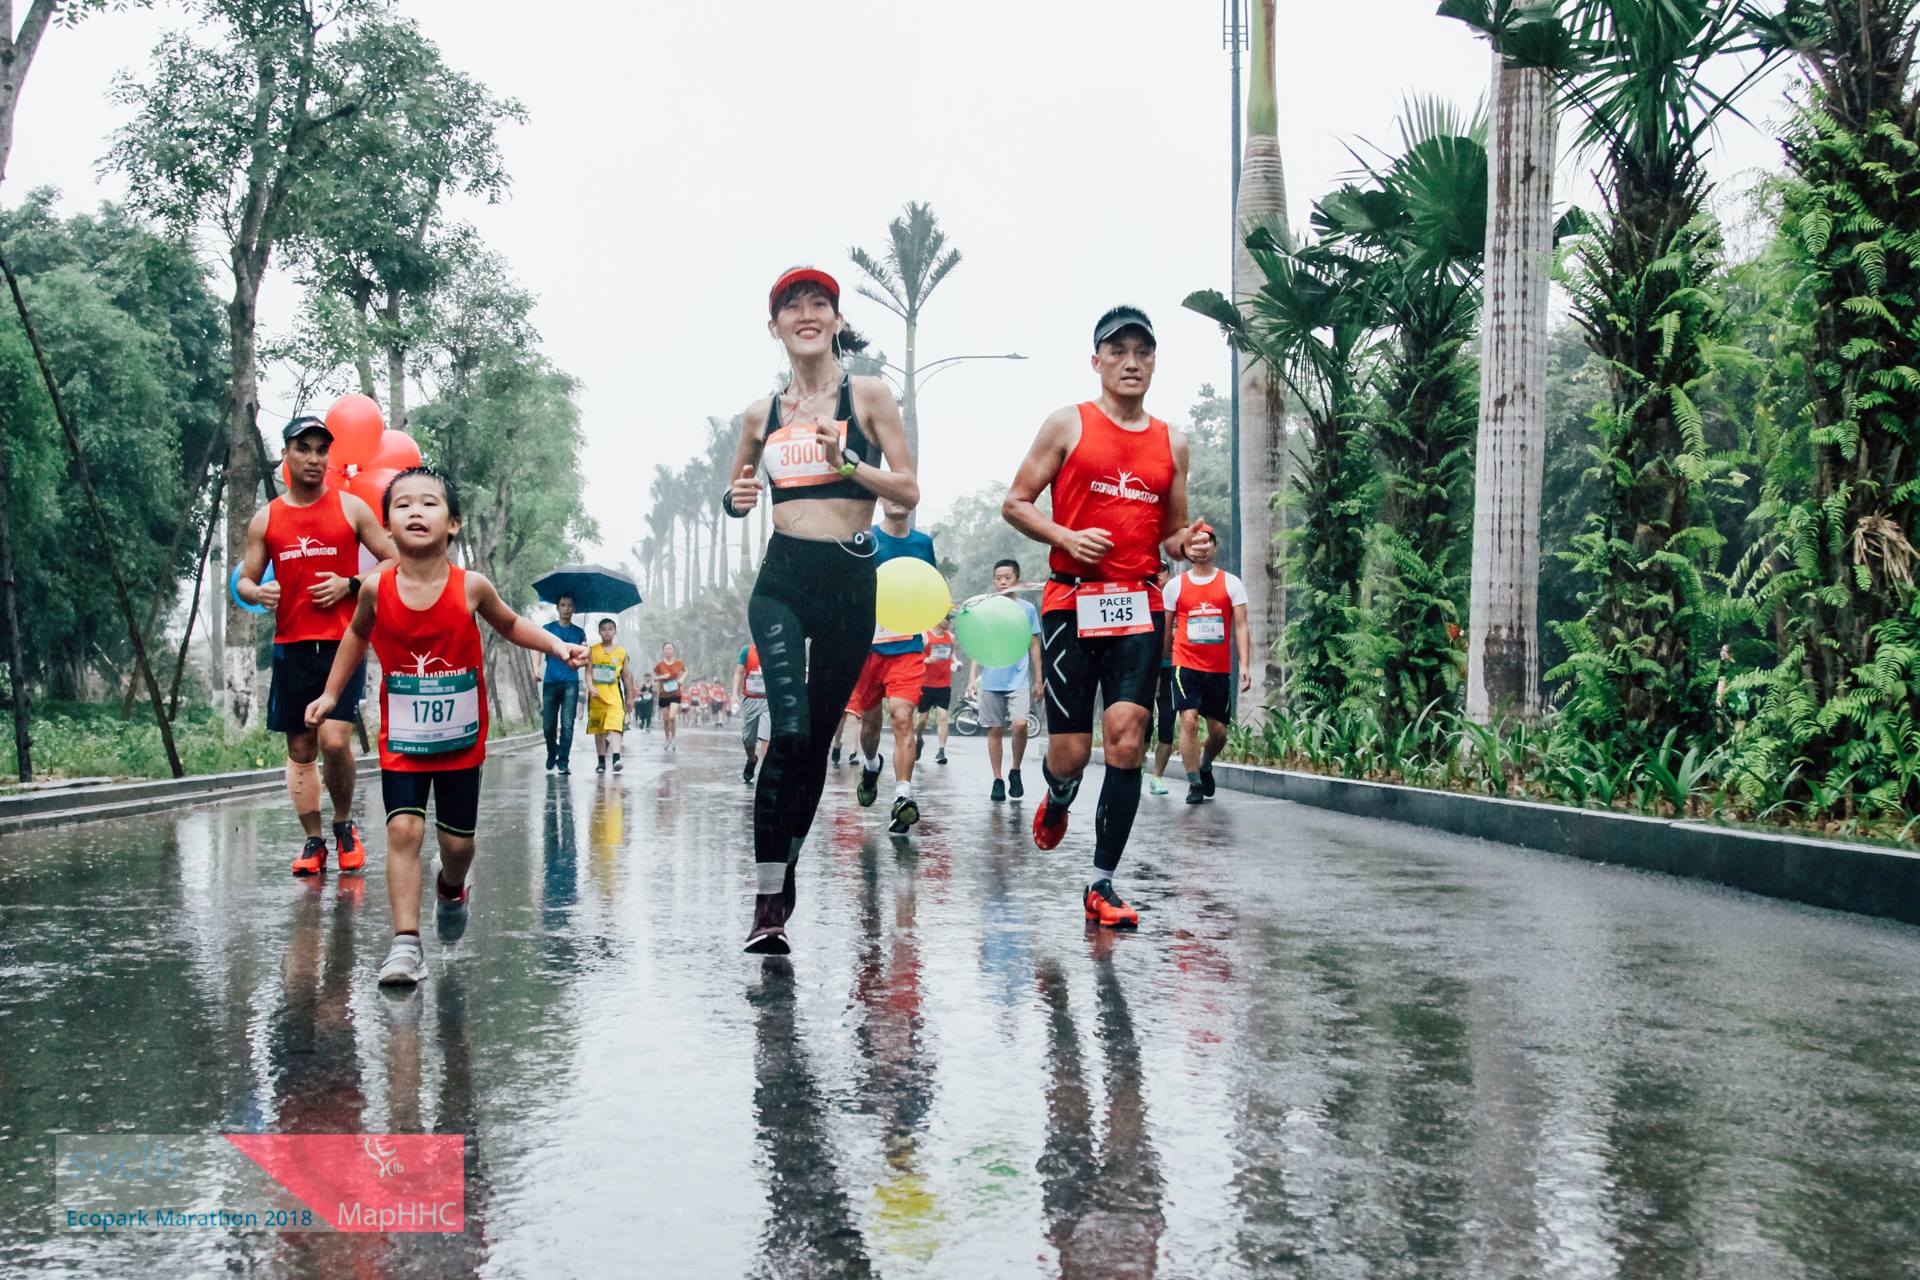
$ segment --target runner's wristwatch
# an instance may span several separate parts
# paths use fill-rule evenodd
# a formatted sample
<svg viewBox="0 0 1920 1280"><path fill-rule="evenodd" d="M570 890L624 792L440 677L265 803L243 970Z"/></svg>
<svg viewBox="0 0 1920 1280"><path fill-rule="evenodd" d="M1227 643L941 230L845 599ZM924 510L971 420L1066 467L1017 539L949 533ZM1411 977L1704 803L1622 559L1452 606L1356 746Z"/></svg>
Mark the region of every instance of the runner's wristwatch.
<svg viewBox="0 0 1920 1280"><path fill-rule="evenodd" d="M857 450L843 445L843 462L837 469L837 474L843 477L849 477L855 474L862 460Z"/></svg>
<svg viewBox="0 0 1920 1280"><path fill-rule="evenodd" d="M348 581L349 589L349 596L357 596L361 589L362 585L362 580L357 574L349 577Z"/></svg>

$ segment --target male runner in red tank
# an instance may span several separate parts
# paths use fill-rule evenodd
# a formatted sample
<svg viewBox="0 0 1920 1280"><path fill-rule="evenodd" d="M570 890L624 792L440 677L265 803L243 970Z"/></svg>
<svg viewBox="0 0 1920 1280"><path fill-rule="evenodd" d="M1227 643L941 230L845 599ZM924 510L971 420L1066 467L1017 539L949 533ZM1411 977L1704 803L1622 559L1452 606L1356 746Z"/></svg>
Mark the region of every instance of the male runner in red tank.
<svg viewBox="0 0 1920 1280"><path fill-rule="evenodd" d="M1086 917L1106 927L1136 927L1138 915L1115 891L1112 880L1138 810L1146 732L1163 648L1164 613L1152 583L1162 556L1186 558L1188 444L1183 436L1143 408L1154 369L1156 340L1149 318L1137 308L1121 306L1105 313L1094 326L1092 367L1102 382L1098 400L1056 410L1043 424L1003 503L1003 515L1016 529L1053 548L1041 612L1044 678L1050 739L1042 770L1047 789L1032 824L1036 844L1045 850L1058 846L1091 753L1095 693L1105 698L1101 729L1106 773L1096 809L1094 863L1082 897ZM1051 486L1052 519L1035 502Z"/></svg>
<svg viewBox="0 0 1920 1280"><path fill-rule="evenodd" d="M305 709L324 689L335 654L353 616L360 584L360 550L363 545L384 565L396 562L395 543L376 514L360 498L325 486L332 435L317 417L296 417L282 431L289 490L256 514L248 527L246 549L236 592L243 601L275 609L274 657L266 720L267 730L287 735L286 783L306 839L291 868L296 876L322 873L328 853L319 815L322 775L333 806L332 828L340 871L362 870L366 854L351 816L357 774L350 736L363 688L363 671L357 669L327 719L315 730L305 725ZM261 584L268 563L273 564L275 580Z"/></svg>
<svg viewBox="0 0 1920 1280"><path fill-rule="evenodd" d="M1187 543L1194 566L1164 586L1163 602L1169 621L1166 652L1173 665L1173 702L1180 726L1180 748L1189 783L1188 804L1200 804L1214 795L1213 762L1225 746L1236 700L1231 689L1231 660L1227 644L1230 631L1240 664L1240 692L1251 688L1251 663L1246 590L1238 576L1215 567L1216 538L1211 526L1196 521ZM1199 719L1207 720L1205 749L1199 743Z"/></svg>

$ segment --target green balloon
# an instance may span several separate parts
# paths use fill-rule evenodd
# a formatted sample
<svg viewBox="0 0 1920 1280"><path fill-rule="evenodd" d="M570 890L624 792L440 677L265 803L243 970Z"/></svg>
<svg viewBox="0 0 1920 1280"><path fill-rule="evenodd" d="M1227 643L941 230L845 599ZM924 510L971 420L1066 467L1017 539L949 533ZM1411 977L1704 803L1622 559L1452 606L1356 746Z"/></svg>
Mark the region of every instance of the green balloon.
<svg viewBox="0 0 1920 1280"><path fill-rule="evenodd" d="M976 663L986 667L1003 667L1015 664L1027 653L1032 632L1027 612L1012 597L994 596L964 608L958 614L954 625L957 639L966 652Z"/></svg>

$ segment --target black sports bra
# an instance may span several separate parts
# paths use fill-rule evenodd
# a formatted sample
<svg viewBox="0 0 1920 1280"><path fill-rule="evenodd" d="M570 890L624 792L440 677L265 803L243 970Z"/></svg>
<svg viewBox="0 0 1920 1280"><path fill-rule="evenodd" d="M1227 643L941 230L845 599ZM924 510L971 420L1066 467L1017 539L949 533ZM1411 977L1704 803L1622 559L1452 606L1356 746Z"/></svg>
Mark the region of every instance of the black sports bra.
<svg viewBox="0 0 1920 1280"><path fill-rule="evenodd" d="M771 501L776 504L793 499L873 499L874 495L850 476L842 476L826 464L825 455L814 436L811 423L782 425L779 392L770 399L767 427L763 435L763 463L771 482ZM879 462L855 415L850 377L843 374L833 421L843 426L842 447L858 454L861 460L877 466Z"/></svg>

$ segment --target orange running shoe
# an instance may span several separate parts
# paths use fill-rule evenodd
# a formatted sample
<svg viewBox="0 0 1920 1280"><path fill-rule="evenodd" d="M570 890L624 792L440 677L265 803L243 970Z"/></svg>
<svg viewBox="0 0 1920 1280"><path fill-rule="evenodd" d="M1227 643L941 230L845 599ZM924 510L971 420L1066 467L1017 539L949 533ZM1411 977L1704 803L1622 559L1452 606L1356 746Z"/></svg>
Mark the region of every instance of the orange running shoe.
<svg viewBox="0 0 1920 1280"><path fill-rule="evenodd" d="M1043 850L1050 850L1058 846L1066 833L1070 814L1065 809L1059 813L1057 823L1051 818L1052 808L1050 795L1044 795L1036 810L1032 826L1033 839L1037 847Z"/></svg>
<svg viewBox="0 0 1920 1280"><path fill-rule="evenodd" d="M334 823L333 828L336 844L338 869L343 872L357 872L363 869L366 861L364 846L361 842L356 824L351 821Z"/></svg>
<svg viewBox="0 0 1920 1280"><path fill-rule="evenodd" d="M294 875L317 875L323 873L327 856L327 844L323 837L311 836L306 838L302 851L293 861L291 869Z"/></svg>
<svg viewBox="0 0 1920 1280"><path fill-rule="evenodd" d="M1106 928L1138 928L1138 913L1117 895L1110 880L1104 879L1089 885L1085 892L1084 903L1086 918Z"/></svg>

